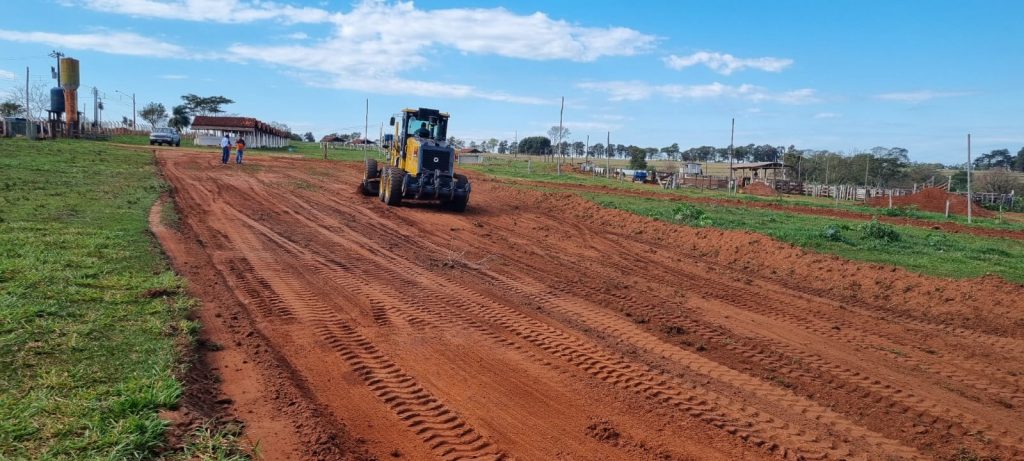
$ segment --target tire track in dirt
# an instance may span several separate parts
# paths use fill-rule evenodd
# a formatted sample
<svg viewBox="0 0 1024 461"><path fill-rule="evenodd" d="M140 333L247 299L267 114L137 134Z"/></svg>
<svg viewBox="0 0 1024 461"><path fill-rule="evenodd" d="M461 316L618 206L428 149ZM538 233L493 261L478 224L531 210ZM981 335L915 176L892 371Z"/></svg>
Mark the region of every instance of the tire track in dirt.
<svg viewBox="0 0 1024 461"><path fill-rule="evenodd" d="M460 294L448 303L458 309L448 309L449 313L474 312L541 348L576 365L585 364L584 369L603 381L642 393L658 400L680 406L692 416L697 415L707 423L748 440L758 428L745 428L752 433L741 432L735 421L754 419L768 427L777 426L772 418L759 417L757 413L732 404L740 413L730 422L727 417L719 412L719 408L729 408L728 404L695 407L680 402L693 403L693 396L681 397L665 384L672 380L652 370L642 370L638 375L625 359L601 352L594 345L587 345L558 332L550 327L542 326L514 314L500 312L501 306L495 305L471 290L457 285L443 285L444 292ZM701 373L723 381L741 380L741 386L772 397L789 405L799 407L799 413L817 421L826 420L825 424L834 430L845 424L844 431L854 437L863 438L879 453L915 458L919 456L912 450L855 426L842 422L842 418L784 391L778 391L753 379L711 363L670 346L657 349L677 362L704 361L696 369ZM764 437L796 440L801 449L783 448L782 453L812 459L823 458L840 459L850 455L849 449L837 448L835 442L821 443L799 431L786 433L785 428L775 427L774 431L786 436L770 435ZM554 302L556 298L525 291L514 283L501 279L494 279L509 291L546 303ZM422 269L410 265L389 273L380 273L374 280L394 280L406 274L422 273ZM636 340L637 334L623 336L633 340L634 344L651 347L664 345L659 339L648 337ZM722 401L721 397L702 392L701 400ZM606 317L600 327L618 332ZM417 290L426 292L425 299L434 299L427 287L420 285ZM807 452L805 447L818 445L819 452ZM444 309L442 303L432 303L434 309ZM412 279L430 279L429 273ZM763 445L762 439L755 439L755 445ZM490 309L480 312L480 307L489 305ZM478 331L488 331L486 327L477 327ZM364 262L360 269L365 270L368 263ZM769 445L770 452L775 449L775 445Z"/></svg>
<svg viewBox="0 0 1024 461"><path fill-rule="evenodd" d="M637 364L566 334L553 327L489 301L470 289L454 284L443 284L444 293L438 292L423 299L441 298L444 294L451 299L448 304L434 303L433 307L455 312L469 312L511 332L551 355L564 360L603 381L625 390L638 393L681 409L692 416L771 452L779 452L786 458L823 459L842 459L850 454L849 448L835 448L836 442L821 442L799 430L791 430L787 424L779 422L754 410L735 403L722 403L724 399L697 388L682 390L688 387L672 378ZM431 280L431 285L436 288L440 280L415 265L405 263L401 269L377 267L387 271L374 280L396 280L411 274L422 274L412 280ZM907 455L912 459L917 457L910 449L893 444L878 443L883 449L888 448L890 453ZM378 255L396 265L398 260L392 255ZM387 241L398 245L406 239L394 238ZM309 260L309 255L303 252L294 256ZM764 427L751 427L749 421L756 421ZM854 435L862 435L867 432L853 428ZM364 238L357 234L350 234L350 238L358 240ZM771 439L780 439L790 446L783 446ZM417 290L432 290L421 283ZM733 410L733 416L722 411ZM453 311L448 305L458 308ZM817 417L819 411L811 413ZM766 434L759 434L767 428ZM487 331L487 327L477 329Z"/></svg>
<svg viewBox="0 0 1024 461"><path fill-rule="evenodd" d="M680 311L688 308L668 300L661 300L656 304L663 309L652 309L642 301L630 296L614 293L605 294L573 287L564 287L565 292L606 299L606 304L618 303L631 306L642 306L638 314L664 328L677 329L697 334L705 343L719 344L730 352L775 371L785 377L801 380L806 383L822 381L837 391L852 393L899 414L907 415L910 422L907 433L912 435L915 421L923 421L929 426L937 426L959 436L973 432L970 427L987 432L993 429L992 424L979 421L970 416L908 392L871 376L830 361L820 356L765 336L758 336L756 340L746 337L737 341L734 334L726 334L721 329L708 326L686 315L664 313L668 311ZM999 440L1004 447L1010 449L1022 441L1006 438L1008 431L1003 428ZM914 443L909 439L904 439L904 443Z"/></svg>
<svg viewBox="0 0 1024 461"><path fill-rule="evenodd" d="M936 409L935 403L925 403L911 394L906 399L901 398L902 407L898 409L901 413L905 413L914 407L923 408L933 412L937 412L951 420L964 421L983 431L989 431L993 429L992 424L982 422L961 412L952 412L947 408ZM987 385L985 381L970 378L951 369L941 370L925 367L928 370L974 386L999 398L1008 399L1016 399L1015 388L999 388ZM882 383L876 379L868 376L862 376L857 372L851 372L855 382L861 382L874 387L874 391L891 398L895 397L900 398L902 390L898 387ZM969 432L959 423L950 423L947 429L958 436ZM1001 442L1019 443L1020 440L1006 439L1007 430L1001 428L999 438ZM832 328L819 325L824 328L817 328L815 332L829 336L833 336ZM745 302L741 304L746 307L759 304L751 304L748 296ZM912 361L909 357L899 356L900 361ZM863 346L868 343L852 341L854 345ZM807 319L800 319L801 324L806 325ZM841 368L834 367L830 370L834 373ZM737 300L727 298L723 300L728 302ZM704 283L697 286L707 286L708 281ZM714 294L705 291L703 295ZM784 320L792 320L797 317L791 317ZM769 306L777 303L768 302Z"/></svg>
<svg viewBox="0 0 1024 461"><path fill-rule="evenodd" d="M465 459L504 459L505 455L441 400L425 389L411 376L402 370L371 342L315 295L304 288L304 284L300 282L278 261L251 261L252 268L261 273L268 274L288 295L288 299L300 301L289 306L294 315L308 325L350 365L352 369L374 393L417 436L442 459L455 461ZM242 213L236 213L238 220L247 222L249 228L262 233L263 237L289 254L300 256L301 249L287 247L292 244L264 225L253 221ZM257 240L243 231L236 236L246 246L257 248Z"/></svg>
<svg viewBox="0 0 1024 461"><path fill-rule="evenodd" d="M275 167L211 181L195 199L227 201L232 214L223 217L223 206L211 211L221 221L209 226L209 243L220 271L231 274L227 284L256 315L282 331L309 330L388 409L388 397L422 405L421 389L439 390L433 371L400 355L405 346L387 338L412 335L417 343L441 340L451 333L476 339L482 350L503 351L571 379L594 382L604 395L619 395L700 422L773 455L787 458L857 459L941 457L963 443L1012 459L1021 455L1024 439L1018 424L1023 393L1012 363L1022 355L1017 329L997 327L990 319L965 324L950 316L935 319L918 307L892 306L885 287L877 300L766 271L726 265L717 252L734 250L713 240L693 241L694 248L712 248L711 257L648 233L637 238L602 221L621 215L610 210L579 213L550 203L543 193L512 191L503 185L481 184L475 204L466 215L449 215L412 206L393 209L351 194L354 170L311 176L301 171L306 161L267 162ZM473 413L480 407L445 404L466 426L435 413L417 428L459 431L487 420L476 434L486 443L496 421ZM667 327L685 329L688 338L723 346L701 355L682 346ZM409 432L440 457L461 455L445 444L433 447L408 425ZM635 257L644 254L667 255L666 263L654 270ZM555 232L572 232L587 242L577 245L548 236ZM766 370L798 385L794 388L767 378L757 370ZM619 279L646 291L642 296L611 283ZM494 255L494 268L470 262ZM922 436L913 432L922 425L937 435ZM938 434L954 439L934 447ZM501 455L492 443L487 454ZM299 180L314 187L292 187ZM426 398L443 399L433 391Z"/></svg>
<svg viewBox="0 0 1024 461"><path fill-rule="evenodd" d="M901 390L890 385L880 383L876 380L872 378L859 376L859 373L854 372L849 376L859 378L855 380L876 385L874 391L886 397L899 397ZM917 406L922 402L908 400L904 399L903 405L900 409L902 413L906 413L915 406ZM941 415L951 418L966 419L970 422L981 425L977 420L962 413L950 415L946 409L947 414ZM956 434L962 435L968 432L958 423L951 423L947 429ZM815 331L831 334L831 329L820 328ZM705 283L698 283L694 286L707 286L707 280ZM743 306L748 307L753 304L744 301ZM931 404L928 410L934 411L935 404ZM800 324L806 324L809 320L801 319ZM991 429L991 425L987 425L981 430L986 430ZM735 299L725 299L726 302L735 301ZM705 296L714 292L706 291ZM550 301L546 299L540 299L541 302ZM793 316L785 320L793 320ZM835 372L835 367L830 371ZM821 362L820 357L817 361ZM911 394L908 399L913 397ZM922 412L921 417L925 414ZM895 402L892 406L896 406Z"/></svg>
<svg viewBox="0 0 1024 461"><path fill-rule="evenodd" d="M945 406L939 406L911 393L906 393L897 385L888 384L878 379L840 366L824 367L827 362L816 355L809 357L804 353L803 358L831 373L843 376L851 381L871 388L879 397L897 401L885 404L886 408L894 408L893 412L904 414L911 410L917 410L921 413L913 413L914 417L925 417L927 413L933 413L950 421L958 421L946 423L946 429L953 435L961 436L968 432L982 431L998 433L998 441L1003 444L1018 444L1021 439L1007 438L1008 428L993 428L991 423L983 422L961 412L952 412ZM954 368L947 368L940 373L935 368L914 362L910 358L900 357L897 360L940 374L971 384L987 392L1006 399L1014 397L1015 388L1009 387L999 388L987 385L987 381L975 379L956 373ZM852 340L846 341L861 347L868 345L873 348L878 348L879 339L867 340L854 336ZM818 333L835 340L834 329L825 324L816 329ZM751 304L751 297L746 297L743 306L756 305L775 305L782 302L774 302L770 299ZM714 283L703 281L696 283L696 287L722 287L723 283L717 279ZM721 298L714 292L705 290L704 294L712 298ZM964 421L976 430L967 430L960 421ZM587 293L573 292L581 298L587 298ZM627 274L636 268L621 269L623 274ZM558 290L571 290L571 287L559 285ZM798 318L790 317L782 320L791 321ZM799 349L789 348L785 350L794 352ZM734 289L730 287L721 291L730 291ZM802 324L807 321L798 319Z"/></svg>
<svg viewBox="0 0 1024 461"><path fill-rule="evenodd" d="M863 376L858 372L853 372L837 366L834 366L825 370L835 373L845 374L855 383L860 382L865 385L872 387L874 391L886 397L900 399L899 403L895 402L887 406L894 407L901 405L895 411L905 413L916 407L940 414L951 420L960 421L965 420L976 428L989 432L992 428L991 424L981 422L974 418L959 412L951 412L946 408L936 409L935 403L927 403L912 395L902 396L902 390L895 386L882 383L876 379L868 376ZM966 430L959 422L950 422L946 428L953 433L961 436L971 431ZM1014 443L1019 441L1008 440L1004 437L1008 431L1002 428L999 441ZM819 332L831 333L831 329L820 329ZM823 363L823 359L815 358L812 362ZM924 411L916 416L924 416Z"/></svg>
<svg viewBox="0 0 1024 461"><path fill-rule="evenodd" d="M845 324L851 328L843 328L844 331L857 330L856 325L866 323L872 327L872 334L860 331L861 339L852 342L857 345L878 348L880 344L901 343L896 337L884 333L888 327L884 320L876 318L875 312L863 313L854 308L826 298L806 297L794 287L789 297L784 297L778 290L764 289L756 293L743 286L726 281L724 277L709 278L702 274L714 271L728 273L737 271L727 268L713 266L712 270L700 270L710 264L690 258L691 266L676 268L686 273L684 277L674 277L670 280L662 278L660 273L651 274L656 278L661 278L666 284L680 283L687 284L691 290L697 291L709 299L718 299L728 303L737 300L733 298L723 298L721 294L739 292L744 306L752 307L760 314L773 313L777 310L793 311L792 300L803 298L809 305L830 307L847 315L852 311L864 314L856 323L821 312L817 307L810 312L826 316L820 320L806 319L807 309L801 309L799 315L787 317L782 320L800 322L800 326L807 326L808 322L817 321L817 332L834 338L846 336L833 327ZM993 396L999 400L1016 403L1022 398L1019 384L1021 379L1004 376L1011 383L1002 384L992 381L991 366L980 367L970 362L954 358L935 351L936 360L944 366L923 363L907 355L898 354L896 359L915 367L923 367L929 371L966 384ZM942 334L925 323L914 323L918 328L932 330L927 334ZM963 368L974 369L981 377L972 377L959 372ZM624 273L644 271L643 267L632 266L621 269ZM739 279L748 279L749 275L736 272L735 277ZM1004 351L1013 356L1016 351ZM903 341L904 346L914 346ZM728 289L720 289L724 284Z"/></svg>
<svg viewBox="0 0 1024 461"><path fill-rule="evenodd" d="M646 309L642 313L661 324L682 328L687 331L696 333L707 342L720 344L729 351L775 370L784 376L798 379L807 382L824 380L825 384L838 391L856 394L863 400L870 401L897 414L906 415L910 421L906 433L913 434L915 421L921 421L932 427L938 427L957 436L975 433L987 433L995 435L994 440L1015 456L1020 454L1013 448L1024 442L1020 437L1014 438L1010 433L1010 425L997 430L992 423L983 421L947 406L903 390L899 387L872 376L828 360L817 354L809 353L783 342L773 340L765 336L759 336L757 345L734 341L733 337L685 316L662 313ZM639 300L625 296L609 296L606 298L630 305L640 304ZM678 307L666 300L661 307ZM912 439L904 439L904 443L913 443ZM565 291L576 292L571 286ZM771 355L765 350L774 350ZM598 296L591 292L590 297Z"/></svg>
<svg viewBox="0 0 1024 461"><path fill-rule="evenodd" d="M390 312L406 319L418 328L438 326L439 322L450 323L450 317L458 318L475 331L501 345L523 352L523 347L495 332L492 326L488 326L474 320L462 310L453 307L468 307L457 300L446 303L433 300L451 296L450 291L436 292L422 281L432 278L427 273L420 277L413 276L419 271L413 266L400 270L392 268L385 269L379 261L363 260L348 254L348 259L358 262L342 262L317 253L313 248L303 248L279 232L267 228L262 231L266 237L275 241L281 249L297 259L320 263L312 270L335 284L367 297L370 303L386 304ZM411 303L384 294L392 290L376 290L372 292L360 287L386 279L407 290L414 286L427 295ZM766 445L770 451L776 451L777 444L768 444L758 437L751 440L756 446ZM377 255L379 260L394 261L394 255ZM344 278L328 271L331 267L345 272ZM529 352L525 353L549 366L553 364ZM363 238L357 234L350 234L350 239L357 241ZM704 416L705 421L716 421L720 419L712 416ZM345 331L349 336L355 333L349 326ZM304 299L307 304L314 303L312 299ZM367 279L363 274L377 275ZM284 281L290 280L287 275L282 275ZM337 341L331 340L332 346L337 346ZM435 316L435 321L424 317ZM351 355L350 347L346 352L347 356ZM541 348L550 349L542 343ZM438 312L443 312L444 316L438 316ZM717 424L720 429L725 425ZM459 428L465 423L459 422ZM323 325L317 330L322 331ZM729 432L735 434L735 429ZM397 282L404 279L404 283ZM326 318L319 321L326 322Z"/></svg>
<svg viewBox="0 0 1024 461"><path fill-rule="evenodd" d="M899 415L914 411L911 415L914 420L922 418L929 425L940 423L951 433L958 436L974 433L986 433L1013 454L1017 452L1012 447L1021 445L1020 431L1013 431L1012 421L995 427L992 422L984 421L930 400L905 392L901 387L860 372L830 362L817 355L803 353L799 349L786 346L783 342L773 341L771 347L788 353L793 357L798 357L826 372L844 379L840 384L858 384L863 388L867 388L878 399L884 398L890 401L883 404ZM742 287L729 286L723 290L723 281L703 279L689 275L664 282L681 284L709 299L717 299L762 314L772 315L784 301L762 297L758 298ZM987 381L972 379L956 372L952 367L941 369L917 362L906 356L898 356L897 360L974 386L998 398L1017 400L1019 396L1015 388L990 386ZM798 315L781 318L788 323L814 327L813 331L828 338L842 340L859 347L878 348L879 340L850 334L847 328L843 334L828 325L833 322L815 323ZM665 324L672 325L685 321L687 327L696 331L706 331L699 323L676 317L668 317ZM639 301L634 297L618 296L611 305L621 303L634 306ZM657 304L660 309L669 311L678 309L664 309L678 306L667 299ZM582 297L592 297L602 288L596 287L590 292L585 293L575 290ZM573 292L575 287L559 283L558 290ZM617 267L620 273L636 272L637 268ZM616 268L616 262L606 259L605 266ZM731 293L727 298L719 293ZM779 363L779 367L784 370L788 368ZM911 425L910 430L918 430ZM762 339L771 339L762 335ZM738 290L739 296L734 296Z"/></svg>

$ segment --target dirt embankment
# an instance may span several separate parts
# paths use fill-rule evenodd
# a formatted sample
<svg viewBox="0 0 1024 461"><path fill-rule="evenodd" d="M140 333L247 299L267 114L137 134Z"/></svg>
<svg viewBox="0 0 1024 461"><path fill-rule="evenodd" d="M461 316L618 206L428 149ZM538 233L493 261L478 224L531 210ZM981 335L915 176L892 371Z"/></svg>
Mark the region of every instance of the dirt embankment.
<svg viewBox="0 0 1024 461"><path fill-rule="evenodd" d="M938 188L925 188L918 192L904 196L892 197L892 206L897 207L915 207L920 210L945 214L947 200L949 204L949 213L962 216L967 214L968 201L966 197L960 195L948 193L946 190ZM993 217L995 213L982 207L975 203L972 208L972 215L979 217ZM888 207L890 197L876 197L868 200L866 204L877 207Z"/></svg>
<svg viewBox="0 0 1024 461"><path fill-rule="evenodd" d="M355 164L255 157L247 167L220 167L211 155L161 152L158 163L171 183L182 220L180 244L167 249L200 300L208 337L224 349L209 353L232 411L272 459L349 459L372 456L382 459L947 459L963 454L1015 459L1024 456L1024 310L1021 287L993 278L955 282L809 253L756 234L680 227L597 206L575 195L528 191L475 177L470 209L462 215L414 204L393 208L352 192L361 174Z"/></svg>
<svg viewBox="0 0 1024 461"><path fill-rule="evenodd" d="M507 184L528 184L549 189L600 193L604 194L661 199L690 203L701 203L737 207L762 209L818 216L825 216L843 219L868 220L874 215L832 208L813 207L780 203L760 202L744 200L686 196L657 190L644 191L592 185L557 183L534 181L484 178L482 179ZM994 229L946 222L905 217L877 216L881 222L896 224L982 236L1018 239L1024 239L1024 230ZM886 197L884 206L888 207L888 198ZM991 213L989 209L982 211ZM982 207L975 207L976 211Z"/></svg>
<svg viewBox="0 0 1024 461"><path fill-rule="evenodd" d="M753 195L768 197L774 197L780 195L775 189L768 185L760 182L753 182L742 189L742 193Z"/></svg>

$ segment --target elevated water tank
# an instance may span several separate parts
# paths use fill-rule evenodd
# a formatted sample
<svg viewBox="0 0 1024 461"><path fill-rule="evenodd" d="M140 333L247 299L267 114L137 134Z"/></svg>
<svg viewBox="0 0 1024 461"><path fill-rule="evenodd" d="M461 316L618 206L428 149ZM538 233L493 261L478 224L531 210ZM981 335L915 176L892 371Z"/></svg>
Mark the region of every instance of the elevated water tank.
<svg viewBox="0 0 1024 461"><path fill-rule="evenodd" d="M62 88L57 87L50 90L50 111L56 113L64 113L65 107L64 92Z"/></svg>
<svg viewBox="0 0 1024 461"><path fill-rule="evenodd" d="M72 58L60 58L60 87L66 90L78 90L80 83L79 60Z"/></svg>

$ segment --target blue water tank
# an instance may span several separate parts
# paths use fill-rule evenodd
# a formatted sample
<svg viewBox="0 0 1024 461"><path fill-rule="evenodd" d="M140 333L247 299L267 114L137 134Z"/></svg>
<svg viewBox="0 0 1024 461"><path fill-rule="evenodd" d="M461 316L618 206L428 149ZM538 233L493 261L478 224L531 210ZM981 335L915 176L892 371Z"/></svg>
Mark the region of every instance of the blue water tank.
<svg viewBox="0 0 1024 461"><path fill-rule="evenodd" d="M56 113L63 113L65 109L64 89L57 87L50 90L50 111Z"/></svg>

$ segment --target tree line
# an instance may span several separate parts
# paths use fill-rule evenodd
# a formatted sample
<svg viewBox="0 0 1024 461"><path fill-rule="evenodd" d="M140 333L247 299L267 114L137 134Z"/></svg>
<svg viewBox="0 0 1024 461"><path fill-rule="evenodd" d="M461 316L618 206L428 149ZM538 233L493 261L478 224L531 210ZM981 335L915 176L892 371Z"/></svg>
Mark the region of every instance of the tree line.
<svg viewBox="0 0 1024 461"><path fill-rule="evenodd" d="M793 179L816 183L835 184L855 184L876 187L903 187L910 188L914 185L938 185L950 182L954 190L965 190L966 178L965 165L944 165L940 163L911 162L907 148L879 146L852 152L806 149L799 149L795 145L781 146L748 144L731 147L699 146L682 149L677 142L665 147L644 147L633 145L595 143L589 146L579 141L558 143L559 127L555 126L548 132L548 136L529 136L517 141L499 140L494 138L478 143L472 141L468 143L453 137L448 141L456 147L478 148L487 152L533 155L561 155L569 157L619 158L629 160L630 169L647 169L647 160L660 159L682 162L731 162L739 163L762 162L780 162L789 167L787 175ZM972 163L975 170L990 170L982 177L1003 185L989 187L994 192L1006 193L1020 189L1015 176L998 174L1002 172L1024 171L1024 146L1014 156L1009 149L997 149L978 156ZM563 140L570 135L570 131L563 127L560 136ZM951 180L942 170L959 170L953 175Z"/></svg>

